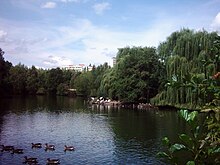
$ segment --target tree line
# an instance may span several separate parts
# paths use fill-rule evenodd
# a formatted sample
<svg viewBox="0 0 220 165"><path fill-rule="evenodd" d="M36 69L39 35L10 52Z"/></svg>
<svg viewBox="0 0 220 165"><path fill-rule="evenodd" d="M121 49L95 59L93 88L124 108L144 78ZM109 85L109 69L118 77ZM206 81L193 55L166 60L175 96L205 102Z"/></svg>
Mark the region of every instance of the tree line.
<svg viewBox="0 0 220 165"><path fill-rule="evenodd" d="M146 47L128 47L124 48L120 48L117 57L117 65L111 68L107 63L95 67L94 65L92 71L77 72L73 70L66 70L58 68L48 69L37 69L34 65L30 68L20 63L14 66L9 62L4 60L4 54L3 50L0 50L1 54L1 68L0 66L1 75L0 88L1 96L14 95L34 95L39 94L62 95L66 95L67 90L72 88L77 90L77 95L88 96L99 96L108 97L126 102L148 102L152 96L156 95L160 85L163 68L162 64L159 60L155 48L151 47L150 48Z"/></svg>
<svg viewBox="0 0 220 165"><path fill-rule="evenodd" d="M86 72L76 72L73 70L63 70L59 68L47 69L37 69L33 66L29 68L21 64L13 66L10 62L4 60L3 54L3 50L0 50L0 89L1 95L26 94L50 94L65 95L67 90L71 88L76 89L78 95L91 96L100 96L107 97L125 102L134 103L143 103L150 102L156 105L167 105L181 107L196 108L207 103L219 104L220 92L220 83L218 78L213 78L213 76L220 71L220 38L216 32L197 31L186 29L182 29L179 31L173 32L164 42L160 43L158 47L129 47L119 48L116 57L116 65L112 67L105 63L96 67L94 65L92 71Z"/></svg>
<svg viewBox="0 0 220 165"><path fill-rule="evenodd" d="M110 67L106 63L97 67L93 66L92 72L85 72L87 71L79 72L72 70L67 70L59 68L47 69L38 69L34 66L29 68L26 66L20 63L14 66L9 61L5 61L3 56L5 52L0 48L0 89L1 97L16 95L67 95L68 89L77 89L77 94L85 96L91 95L95 95L100 92L97 90L101 80L100 76L101 77L105 70Z"/></svg>

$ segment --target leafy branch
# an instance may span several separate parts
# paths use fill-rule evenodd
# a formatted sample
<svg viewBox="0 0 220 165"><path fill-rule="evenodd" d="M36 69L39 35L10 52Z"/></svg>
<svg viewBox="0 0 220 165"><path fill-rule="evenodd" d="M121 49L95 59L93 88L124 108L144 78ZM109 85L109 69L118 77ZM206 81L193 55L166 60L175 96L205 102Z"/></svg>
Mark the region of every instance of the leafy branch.
<svg viewBox="0 0 220 165"><path fill-rule="evenodd" d="M186 165L205 164L219 164L220 162L220 156L219 158L220 150L220 132L219 111L215 112L213 116L213 114L207 114L206 120L204 122L202 126L199 125L198 118L198 112L196 111L190 112L187 110L180 110L179 115L185 120L191 131L189 134L183 134L179 135L179 140L180 138L181 143L178 143L172 144L168 138L169 137L164 137L162 140L163 145L166 146L167 150L166 152L160 152L159 151L158 156L166 159L172 164L180 164L180 162L181 154L176 154L179 152L186 154L186 158L188 158L188 160L186 160Z"/></svg>

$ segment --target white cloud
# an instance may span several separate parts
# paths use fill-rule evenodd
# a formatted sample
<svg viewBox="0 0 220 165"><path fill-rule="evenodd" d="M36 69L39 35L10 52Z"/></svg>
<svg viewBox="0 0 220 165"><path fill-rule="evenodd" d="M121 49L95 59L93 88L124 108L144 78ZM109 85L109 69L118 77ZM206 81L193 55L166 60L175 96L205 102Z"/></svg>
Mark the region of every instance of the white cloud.
<svg viewBox="0 0 220 165"><path fill-rule="evenodd" d="M42 8L47 8L51 9L56 7L56 3L54 2L47 2L40 7Z"/></svg>
<svg viewBox="0 0 220 165"><path fill-rule="evenodd" d="M3 37L7 35L7 32L6 32L2 30L0 30L0 37Z"/></svg>
<svg viewBox="0 0 220 165"><path fill-rule="evenodd" d="M6 35L7 37L7 32L6 32L2 30L0 30L0 42L6 41L5 40Z"/></svg>
<svg viewBox="0 0 220 165"><path fill-rule="evenodd" d="M211 27L215 30L220 31L220 12L219 12L214 19L211 25Z"/></svg>
<svg viewBox="0 0 220 165"><path fill-rule="evenodd" d="M86 3L90 1L91 0L58 0L59 2L66 3Z"/></svg>
<svg viewBox="0 0 220 165"><path fill-rule="evenodd" d="M92 4L92 9L97 14L101 15L107 10L111 9L111 4L104 0L100 3L96 0L11 0L9 1L14 7L10 10L11 16L16 15L15 9L19 8L26 14L29 11L34 14L33 20L26 17L20 17L25 14L20 13L18 20L16 16L12 19L4 18L4 13L0 18L0 46L5 52L5 58L15 64L19 62L29 66L33 65L46 68L53 66L82 63L87 64L102 64L110 61L112 56L116 55L117 49L127 46L158 46L159 42L163 41L173 32L183 27L187 27L195 29L210 27L211 22L212 29L220 29L220 14L219 9L213 10L219 5L219 0L212 0L212 4L194 7L186 10L183 15L177 12L174 14L161 6L155 9L139 11L145 16L140 18L131 10L118 13L118 19L110 19L102 21L95 21L96 17L88 16L92 20L100 25L96 25L86 19L79 19L87 17L86 8ZM89 3L83 6L77 5L73 6L72 10L66 10L65 12L59 11L59 13L54 12L49 14L39 10L39 5L43 8L55 8L62 3L62 11L71 3ZM121 18L122 23L116 25L117 21L112 26L111 21L116 21ZM148 14L153 14L151 17L148 22ZM65 15L66 20L59 20L59 18L64 18ZM214 19L213 13L218 13ZM205 13L201 11L210 11ZM139 24L139 18L142 23ZM148 10L147 14L143 13ZM82 11L78 13L78 9Z"/></svg>
<svg viewBox="0 0 220 165"><path fill-rule="evenodd" d="M2 48L6 53L8 57L8 60L15 64L19 62L29 66L33 65L45 68L57 67L61 67L65 65L84 63L85 65L92 64L98 65L107 62L110 64L113 56L116 56L118 49L127 46L157 46L161 40L162 41L174 30L172 24L176 23L167 20L163 22L159 21L153 26L143 31L135 32L118 31L94 25L93 23L86 19L75 19L73 23L67 26L50 26L46 25L36 26L33 25L21 23L20 24L7 22L6 24L10 25L9 28L6 27L2 30L8 29L7 41L2 44ZM14 45L17 45L15 50Z"/></svg>
<svg viewBox="0 0 220 165"><path fill-rule="evenodd" d="M65 3L72 2L79 2L81 0L60 0L60 1Z"/></svg>
<svg viewBox="0 0 220 165"><path fill-rule="evenodd" d="M94 5L93 6L94 11L95 9L95 13L100 15L103 14L104 11L110 9L111 7L111 6L108 2L104 2L102 3L98 3Z"/></svg>
<svg viewBox="0 0 220 165"><path fill-rule="evenodd" d="M50 66L51 67L56 67L60 66L58 67L63 67L69 65L73 64L72 63L72 62L71 60L66 58L67 57L63 57L50 55L47 57L48 58L44 60L43 63Z"/></svg>

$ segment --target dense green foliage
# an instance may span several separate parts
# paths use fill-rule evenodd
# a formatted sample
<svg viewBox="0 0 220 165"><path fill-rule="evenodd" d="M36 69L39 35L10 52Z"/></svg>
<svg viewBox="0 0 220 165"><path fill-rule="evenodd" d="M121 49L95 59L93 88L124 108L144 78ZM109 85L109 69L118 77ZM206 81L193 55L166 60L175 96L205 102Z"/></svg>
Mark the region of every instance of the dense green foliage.
<svg viewBox="0 0 220 165"><path fill-rule="evenodd" d="M116 65L110 68L107 63L96 67L94 65L92 71L76 72L72 70L62 70L59 68L55 68L47 70L37 69L34 66L29 68L21 64L14 66L9 62L4 60L3 56L4 52L0 50L0 92L4 93L0 96L11 94L51 94L66 95L69 88L76 89L78 95L89 96L103 96L129 103L150 102L155 105L168 105L193 109L200 108L205 105L220 106L220 83L219 78L213 78L213 75L220 71L220 38L215 32L209 33L205 31L200 31L196 32L192 30L182 29L182 30L172 33L167 39L159 45L157 49L152 47L127 47L118 49Z"/></svg>
<svg viewBox="0 0 220 165"><path fill-rule="evenodd" d="M76 77L75 78L72 84L77 90L77 94L80 95L84 95L89 96L87 95L94 96L106 96L105 93L102 92L101 87L101 82L106 71L110 68L107 63L102 64L104 65L100 65L97 67L93 66L93 67L92 71L88 72L85 72L80 74Z"/></svg>
<svg viewBox="0 0 220 165"><path fill-rule="evenodd" d="M92 71L76 72L73 70L62 70L59 68L54 68L49 70L37 69L33 66L29 68L21 64L14 66L3 58L4 52L0 48L0 97L15 94L47 94L68 95L68 89L76 89L77 95L88 96L101 96L119 100L125 103L151 103L158 106L166 106L166 105L191 109L206 109L207 111L214 110L215 116L208 115L206 120L201 126L197 121L197 112L181 111L181 115L191 129L191 134L184 133L178 136L182 143L171 144L168 138L164 138L163 142L168 147L166 152L161 152L159 155L167 158L172 164L178 164L178 152L183 150L189 158L185 163L190 164L211 164L220 163L219 157L215 156L219 153L219 139L220 127L219 123L220 91L220 37L216 32L209 33L205 31L194 32L193 30L183 29L173 33L168 37L166 41L161 43L157 49L152 47L127 47L118 49L116 65L111 68L106 63L97 67L93 66Z"/></svg>
<svg viewBox="0 0 220 165"><path fill-rule="evenodd" d="M168 105L180 107L185 107L193 109L198 108L219 98L220 94L219 80L213 79L212 76L220 70L220 37L215 33L209 33L205 31L195 32L191 30L184 29L178 32L174 32L166 41L160 44L158 48L158 53L164 64L166 68L166 83L167 81L166 89L160 92L156 97L151 100L152 103L158 105Z"/></svg>
<svg viewBox="0 0 220 165"><path fill-rule="evenodd" d="M10 62L4 60L4 56L3 58L4 53L2 49L0 47L0 92L1 96L5 96L5 92L8 93L10 92L9 74L9 71L12 65Z"/></svg>
<svg viewBox="0 0 220 165"><path fill-rule="evenodd" d="M33 66L29 68L19 63L19 64L14 66L9 62L4 60L3 56L4 52L0 49L0 93L1 93L0 97L8 96L13 95L24 95L28 94L33 95L39 94L42 95L46 94L57 95L68 95L68 89L77 89L77 94L82 96L93 95L95 96L103 94L100 88L101 81L105 71L109 69L109 67L106 63L97 67L93 67L92 71L88 72L84 71L85 72L76 72L73 70L63 70L59 68L55 68L47 70L43 69L37 69Z"/></svg>
<svg viewBox="0 0 220 165"><path fill-rule="evenodd" d="M166 152L159 152L158 155L165 158L172 164L184 164L188 165L203 164L220 164L220 156L219 158L220 152L220 114L218 110L214 113L208 114L206 120L201 124L199 123L198 118L198 112L196 111L190 112L186 110L180 110L180 117L183 118L190 130L190 133L184 133L179 135L179 143L172 144L168 137L164 137L162 141L166 148ZM186 157L181 157L182 154Z"/></svg>
<svg viewBox="0 0 220 165"><path fill-rule="evenodd" d="M117 64L113 68L109 69L107 73L104 76L102 84L102 89L111 97L126 102L149 102L150 99L158 93L158 89L162 81L164 68L162 64L159 60L159 58L156 53L156 48L147 47L141 48L143 47L127 47L119 49L116 59L117 59Z"/></svg>

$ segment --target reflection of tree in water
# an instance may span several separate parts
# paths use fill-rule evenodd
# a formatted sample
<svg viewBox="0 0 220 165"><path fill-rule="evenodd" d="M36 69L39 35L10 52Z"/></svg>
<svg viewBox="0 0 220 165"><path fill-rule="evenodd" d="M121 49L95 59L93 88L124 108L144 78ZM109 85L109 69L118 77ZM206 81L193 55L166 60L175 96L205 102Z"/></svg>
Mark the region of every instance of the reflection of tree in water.
<svg viewBox="0 0 220 165"><path fill-rule="evenodd" d="M162 137L167 136L174 140L178 133L179 132L184 132L185 126L177 116L176 111L159 111L152 110L140 111L116 108L100 107L87 108L83 98L54 97L42 96L36 97L28 97L24 98L18 97L4 100L0 100L0 107L1 111L0 122L0 130L4 126L8 126L7 127L8 133L12 136L0 142L8 141L9 138L19 143L25 144L23 131L27 131L25 137L28 139L39 139L39 137L49 139L55 139L55 141L60 137L60 130L63 135L68 135L65 139L70 135L70 139L76 139L76 135L78 134L79 142L86 146L83 152L92 153L93 157L95 152L100 153L101 157L110 156L115 164L164 164L156 157L156 153L161 150L161 141ZM59 128L67 128L70 130L62 129ZM30 132L34 129L34 133ZM89 143L90 147L86 147ZM80 112L77 114L74 112Z"/></svg>
<svg viewBox="0 0 220 165"><path fill-rule="evenodd" d="M154 163L158 161L158 164L162 164L161 163L156 156L156 153L161 150L161 140L164 135L171 137L173 139L177 139L177 132L181 132L181 131L185 126L181 124L177 117L177 113L173 111L156 111L152 110L143 112L131 110L120 110L120 112L112 113L112 117L108 118L113 131L115 134L114 138L115 146L115 155L119 156L118 160L122 159L119 157L124 157L125 162L120 163L134 163L139 162L150 163Z"/></svg>
<svg viewBox="0 0 220 165"><path fill-rule="evenodd" d="M5 115L8 113L7 110L8 108L9 110L8 106L9 108L9 105L7 101L3 99L0 99L0 134L1 136L2 128L2 127L4 123L4 118L3 120L4 116Z"/></svg>
<svg viewBox="0 0 220 165"><path fill-rule="evenodd" d="M9 110L9 105L11 104L8 103L8 99L0 99L0 117L2 117L5 113L6 115L8 108Z"/></svg>
<svg viewBox="0 0 220 165"><path fill-rule="evenodd" d="M43 107L49 111L61 112L66 111L75 111L82 110L86 108L86 105L84 103L84 99L79 97L77 98L63 97L58 96L56 97L47 97L46 101L44 98L39 98L40 102L42 102Z"/></svg>
<svg viewBox="0 0 220 165"><path fill-rule="evenodd" d="M3 111L7 112L11 112L17 114L23 113L26 112L32 113L40 111L48 111L55 112L70 111L74 111L84 109L87 107L84 103L84 99L82 98L75 98L63 97L39 96L30 96L26 97L18 96L19 97L15 97L8 99L2 99L0 103L0 113L4 113Z"/></svg>
<svg viewBox="0 0 220 165"><path fill-rule="evenodd" d="M37 101L36 97L30 97L32 96L27 97L17 96L18 97L13 97L9 99L3 99L5 103L5 104L7 107L7 109L4 109L8 112L11 112L17 114L21 114L25 112L25 111L32 112L39 107ZM2 103L0 103L0 106L2 106Z"/></svg>
<svg viewBox="0 0 220 165"><path fill-rule="evenodd" d="M113 116L110 119L110 124L114 133L115 133L114 139L115 143L115 152L117 156L117 159L126 161L124 162L119 162L122 163L133 163L142 162L142 163L146 161L145 159L151 157L152 153L148 150L151 149L153 145L152 141L156 135L155 136L156 131L155 133L156 126L155 119L147 114L132 110L125 110L123 109L118 112L111 115Z"/></svg>
<svg viewBox="0 0 220 165"><path fill-rule="evenodd" d="M126 140L137 138L149 139L155 136L154 133L154 131L150 134L147 133L149 132L148 130L155 130L156 126L156 125L155 121L153 117L149 116L144 113L142 115L140 114L141 112L130 110L121 110L120 113L114 114L117 115L114 119L115 120L113 125L114 132L122 138Z"/></svg>

